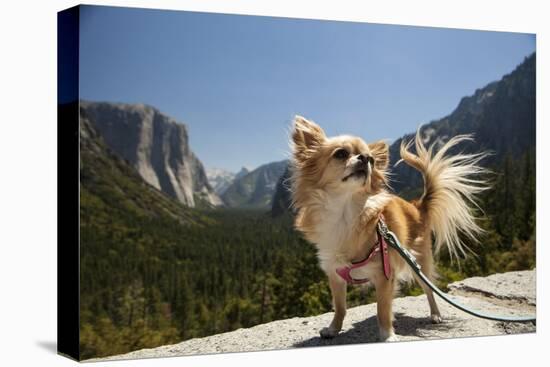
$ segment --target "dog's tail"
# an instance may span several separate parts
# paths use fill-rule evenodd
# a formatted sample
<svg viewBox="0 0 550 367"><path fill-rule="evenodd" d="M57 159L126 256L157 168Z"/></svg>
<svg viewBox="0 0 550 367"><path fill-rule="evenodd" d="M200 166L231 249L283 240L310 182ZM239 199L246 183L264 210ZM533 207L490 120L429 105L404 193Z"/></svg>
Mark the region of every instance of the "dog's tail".
<svg viewBox="0 0 550 367"><path fill-rule="evenodd" d="M436 143L432 143L427 150L423 143L419 128L415 140L416 155L409 151L413 141L401 142L400 153L402 160L422 173L424 180L424 193L416 205L427 220L426 223L435 234L435 252L438 253L444 243L448 248L451 258L461 255L465 256L468 248L460 238L461 234L477 242L477 235L484 231L476 223L472 205L477 207L476 195L488 188L487 182L480 176L486 171L478 164L488 153L445 155L451 148L464 141L473 140L471 135L459 135L452 138L434 153Z"/></svg>

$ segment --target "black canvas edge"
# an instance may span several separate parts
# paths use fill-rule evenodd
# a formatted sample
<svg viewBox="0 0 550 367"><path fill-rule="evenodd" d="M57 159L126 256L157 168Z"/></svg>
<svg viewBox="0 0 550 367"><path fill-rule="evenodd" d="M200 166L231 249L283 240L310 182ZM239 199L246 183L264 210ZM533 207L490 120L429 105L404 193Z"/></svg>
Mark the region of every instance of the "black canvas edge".
<svg viewBox="0 0 550 367"><path fill-rule="evenodd" d="M79 287L80 277L79 194L80 176L79 163L80 159L79 144L79 41L80 7L76 6L57 13L57 54L58 58L57 69L58 96L57 117L57 196L57 234L57 348L58 354L80 361L79 341L80 337L80 302Z"/></svg>

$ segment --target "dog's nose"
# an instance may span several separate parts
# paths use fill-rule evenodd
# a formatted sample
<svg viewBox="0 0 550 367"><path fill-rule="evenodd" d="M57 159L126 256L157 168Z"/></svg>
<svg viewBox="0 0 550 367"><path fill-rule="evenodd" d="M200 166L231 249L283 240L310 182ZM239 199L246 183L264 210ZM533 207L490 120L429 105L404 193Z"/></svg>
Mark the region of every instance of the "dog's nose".
<svg viewBox="0 0 550 367"><path fill-rule="evenodd" d="M360 161L365 165L367 165L369 163L372 165L374 163L374 159L372 156L365 154L359 154L358 157L359 161Z"/></svg>

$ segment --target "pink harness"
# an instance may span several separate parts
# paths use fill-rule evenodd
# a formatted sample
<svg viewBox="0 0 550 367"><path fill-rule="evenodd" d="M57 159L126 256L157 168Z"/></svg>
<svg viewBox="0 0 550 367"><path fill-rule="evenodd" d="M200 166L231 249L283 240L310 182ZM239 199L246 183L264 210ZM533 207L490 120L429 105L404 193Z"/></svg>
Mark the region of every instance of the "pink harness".
<svg viewBox="0 0 550 367"><path fill-rule="evenodd" d="M368 278L358 279L354 279L351 275L351 271L353 270L367 265L370 260L378 253L382 253L382 262L384 274L387 279L389 279L391 275L391 267L389 259L388 250L388 245L386 241L380 232L377 225L377 234L378 240L369 253L365 259L358 262L353 262L348 266L344 266L336 269L336 273L341 277L349 284L362 284L367 282L370 280ZM382 221L383 217L381 216L379 220Z"/></svg>

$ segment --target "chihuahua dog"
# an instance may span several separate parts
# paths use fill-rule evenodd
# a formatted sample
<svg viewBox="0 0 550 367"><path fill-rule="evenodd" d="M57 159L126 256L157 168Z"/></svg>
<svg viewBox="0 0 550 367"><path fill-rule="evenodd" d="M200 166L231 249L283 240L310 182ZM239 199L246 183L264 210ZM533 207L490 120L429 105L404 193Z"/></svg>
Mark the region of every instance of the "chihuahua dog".
<svg viewBox="0 0 550 367"><path fill-rule="evenodd" d="M423 144L419 128L415 140L415 154L410 151L412 142L400 144L401 160L419 171L424 177L424 193L419 199L409 202L388 192L389 160L388 145L382 141L367 144L360 137L346 136L327 137L320 125L296 115L291 135L292 157L291 191L293 206L296 212L295 227L310 242L316 245L320 266L327 275L332 295L334 314L333 321L319 332L323 338L334 338L341 330L346 311L347 282L336 270L342 267L349 266L366 257L377 243L377 223L382 218L404 247L415 256L423 271L432 280L435 276L433 256L444 244L452 256L464 255L467 248L461 240L461 234L475 241L482 230L476 223L471 204L475 204L476 195L487 188L485 181L478 176L485 171L478 165L485 153L446 155L449 149L466 140L471 140L470 136L462 135L452 138L435 152L434 143L428 149ZM376 291L379 334L382 341L397 341L393 326L392 301L399 282L413 279L414 275L395 251L390 248L387 254L391 268L391 276L384 273L381 253L376 254L366 266L352 270L354 278L367 278L374 286ZM441 323L441 315L431 290L417 279L427 296L432 322Z"/></svg>

